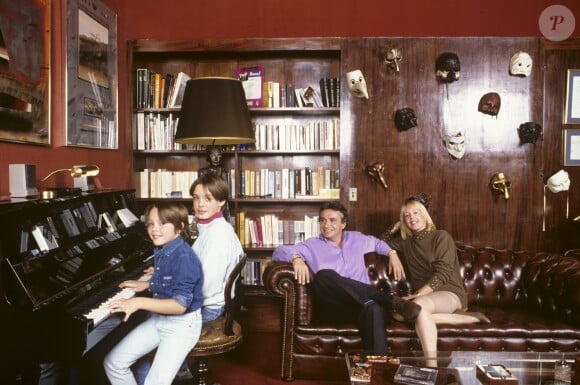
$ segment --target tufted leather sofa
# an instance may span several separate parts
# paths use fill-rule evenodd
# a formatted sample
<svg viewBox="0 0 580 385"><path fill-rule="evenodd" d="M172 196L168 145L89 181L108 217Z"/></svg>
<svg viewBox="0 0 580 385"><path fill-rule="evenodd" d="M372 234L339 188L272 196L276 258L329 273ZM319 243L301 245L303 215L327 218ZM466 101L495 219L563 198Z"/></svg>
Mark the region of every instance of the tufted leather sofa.
<svg viewBox="0 0 580 385"><path fill-rule="evenodd" d="M468 295L470 310L483 312L492 320L490 324L438 325L438 347L440 351L474 350L497 351L580 351L580 259L576 256L566 256L541 252L532 257L525 251L498 250L491 247L477 248L458 242L458 255L461 266L461 272ZM281 299L282 307L281 330L282 339L281 360L281 378L289 382L296 378L344 380L348 379L344 359L344 353L362 350L362 343L355 324L343 324L323 323L316 319L313 310L313 299L308 285L300 285L294 280L292 264L284 262L271 262L264 272L264 282L269 293ZM386 256L370 253L365 256L371 282L383 291L403 296L410 293L410 286L405 280L395 281L386 275ZM392 320L388 327L388 346L391 353L395 355L415 350L420 354L421 347L412 324Z"/></svg>

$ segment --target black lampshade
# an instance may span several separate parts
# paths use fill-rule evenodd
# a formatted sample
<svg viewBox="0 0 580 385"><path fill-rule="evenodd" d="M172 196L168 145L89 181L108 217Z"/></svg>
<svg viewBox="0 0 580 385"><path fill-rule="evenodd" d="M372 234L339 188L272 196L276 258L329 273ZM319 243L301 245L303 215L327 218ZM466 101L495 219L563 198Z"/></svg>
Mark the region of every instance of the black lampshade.
<svg viewBox="0 0 580 385"><path fill-rule="evenodd" d="M241 82L232 78L218 77L194 78L186 83L175 139L176 143L189 144L216 145L230 145L251 143L255 142L255 138L245 95Z"/></svg>

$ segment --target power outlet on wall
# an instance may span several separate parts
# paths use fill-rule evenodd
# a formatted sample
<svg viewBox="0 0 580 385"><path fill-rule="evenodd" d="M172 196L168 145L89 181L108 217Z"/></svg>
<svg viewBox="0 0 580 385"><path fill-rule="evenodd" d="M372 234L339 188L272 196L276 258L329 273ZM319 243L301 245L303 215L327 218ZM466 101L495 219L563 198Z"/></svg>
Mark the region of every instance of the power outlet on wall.
<svg viewBox="0 0 580 385"><path fill-rule="evenodd" d="M349 189L349 201L357 201L358 198L357 193L357 188L352 187L350 188Z"/></svg>

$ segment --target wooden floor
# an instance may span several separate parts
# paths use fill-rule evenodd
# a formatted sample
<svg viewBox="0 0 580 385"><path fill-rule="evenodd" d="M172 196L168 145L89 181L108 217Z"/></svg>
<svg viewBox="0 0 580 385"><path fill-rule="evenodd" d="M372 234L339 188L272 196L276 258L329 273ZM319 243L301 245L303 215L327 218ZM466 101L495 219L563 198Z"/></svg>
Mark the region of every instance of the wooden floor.
<svg viewBox="0 0 580 385"><path fill-rule="evenodd" d="M210 384L231 385L277 385L282 384L305 385L349 385L348 381L341 382L333 381L297 380L290 382L282 381L280 377L280 333L266 332L260 332L245 336L245 343L235 351L217 357L213 357L209 359L210 375ZM182 385L191 384L191 381L174 382L174 385Z"/></svg>

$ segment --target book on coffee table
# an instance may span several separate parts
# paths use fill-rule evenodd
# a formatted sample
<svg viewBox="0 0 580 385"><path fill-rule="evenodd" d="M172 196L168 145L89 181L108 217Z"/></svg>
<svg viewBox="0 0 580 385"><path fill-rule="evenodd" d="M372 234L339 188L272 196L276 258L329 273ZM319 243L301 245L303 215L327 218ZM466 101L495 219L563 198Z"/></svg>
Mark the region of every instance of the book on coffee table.
<svg viewBox="0 0 580 385"><path fill-rule="evenodd" d="M370 370L371 366L366 358L363 354L357 353L351 353L353 354L346 353L345 357L351 385L363 385L370 384Z"/></svg>
<svg viewBox="0 0 580 385"><path fill-rule="evenodd" d="M401 364L397 370L394 376L394 382L400 384L423 385L434 385L436 381L437 377L438 370L433 368L422 367L418 367L409 365Z"/></svg>

